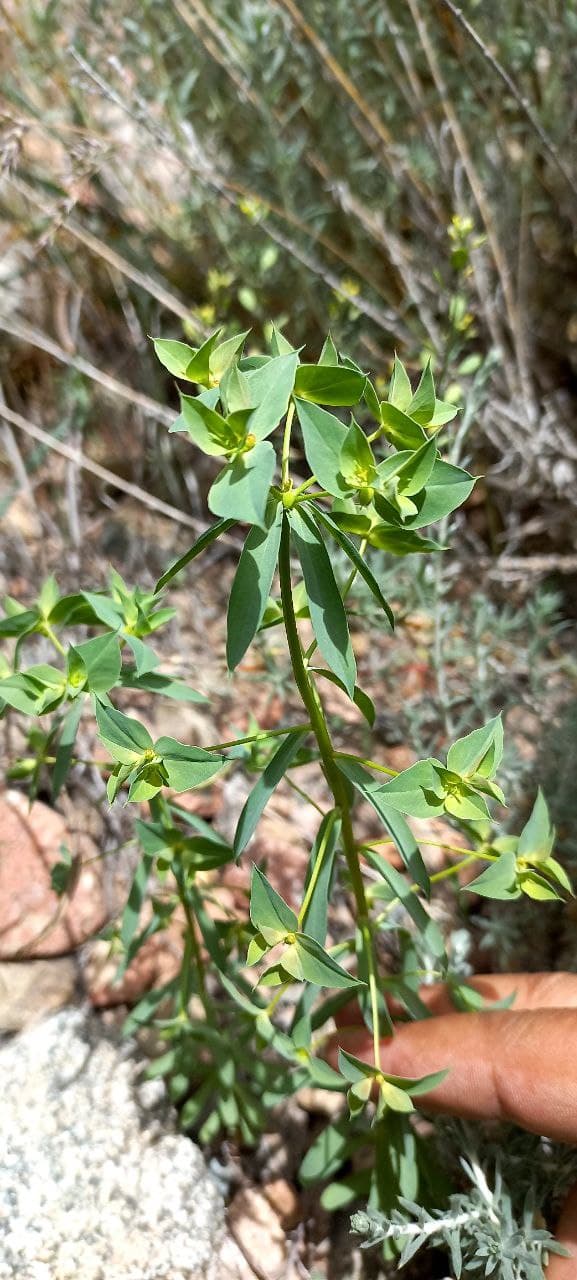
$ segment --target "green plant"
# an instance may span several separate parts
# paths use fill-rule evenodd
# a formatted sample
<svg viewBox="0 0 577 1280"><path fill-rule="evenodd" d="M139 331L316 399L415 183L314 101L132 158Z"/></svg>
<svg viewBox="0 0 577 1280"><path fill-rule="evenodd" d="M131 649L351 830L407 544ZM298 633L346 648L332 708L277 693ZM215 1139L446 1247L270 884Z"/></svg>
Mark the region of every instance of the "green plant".
<svg viewBox="0 0 577 1280"><path fill-rule="evenodd" d="M427 1145L410 1124L414 1098L428 1095L445 1073L414 1080L387 1075L381 1068L380 1037L393 1031L387 1000L393 996L413 1018L424 1015L418 989L424 972L445 975L461 1008L474 998L459 973L449 971L442 932L428 909L434 886L478 862L484 868L467 889L496 899L556 899L572 893L565 871L553 856L554 832L541 794L519 838L496 834L489 805L505 803L496 778L504 744L499 716L452 743L443 759L428 757L398 774L379 761L335 749L320 690L327 679L344 692L371 726L376 708L359 685L347 605L357 575L377 601L385 627L394 627L393 613L368 560L369 549L440 555L444 548L423 530L446 518L469 497L474 478L440 456L446 431L458 410L437 397L430 361L414 390L403 364L395 357L387 398L382 401L366 373L327 338L317 363L306 362L274 327L270 352L244 354L246 333L222 341L219 330L197 349L170 339L155 340L157 356L173 375L196 386L197 394L181 393L181 412L172 427L220 465L207 497L215 521L160 579L153 593L130 589L114 571L107 591L86 591L62 597L51 579L31 608L7 598L0 635L16 639L13 668L0 679L3 708L51 719L49 732L30 736L31 755L15 763L21 775L52 766L54 798L67 779L84 698L93 701L98 736L109 753L107 797L149 804L149 814L135 823L142 851L124 913L110 939L122 973L146 939L179 913L186 945L179 978L146 996L129 1017L130 1026L153 1019L167 1046L150 1071L167 1077L172 1098L182 1103L182 1122L208 1143L224 1131L254 1143L271 1107L306 1082L346 1095L351 1118L329 1125L304 1158L303 1181L325 1181L324 1204L341 1207L362 1196L381 1211L392 1212L398 1196L433 1202L443 1184ZM124 687L179 699L202 700L186 683L163 674L151 639L174 612L162 603L162 591L189 563L237 523L248 527L228 601L226 655L230 672L237 668L261 628L282 625L303 714L297 722L202 748L152 733L115 707L110 694ZM253 864L248 918L215 918L205 875L242 856L278 783L311 759L318 762L331 796L314 840L299 906L287 904L259 866ZM232 843L179 804L178 796L242 762L247 748L258 777L243 808ZM341 1050L336 1070L322 1056L332 1016L354 997L373 1035L374 1055L368 1064ZM473 848L444 844L453 863L431 875L406 818L443 816L467 832ZM327 942L331 902L339 885L352 910L350 936ZM355 832L355 802L360 797L373 808L386 835L363 842ZM53 646L59 665L42 662L20 669L24 647L34 635ZM399 940L398 973L383 972L376 942L389 932ZM337 584L331 560L332 547L346 556L348 577ZM63 641L64 628L98 630L90 639ZM62 893L68 885L69 858L53 879ZM361 1148L372 1154L351 1174L346 1166ZM156 884L145 921L142 911L152 873ZM402 873L385 855L389 844L405 866ZM334 410L351 410L348 424Z"/></svg>

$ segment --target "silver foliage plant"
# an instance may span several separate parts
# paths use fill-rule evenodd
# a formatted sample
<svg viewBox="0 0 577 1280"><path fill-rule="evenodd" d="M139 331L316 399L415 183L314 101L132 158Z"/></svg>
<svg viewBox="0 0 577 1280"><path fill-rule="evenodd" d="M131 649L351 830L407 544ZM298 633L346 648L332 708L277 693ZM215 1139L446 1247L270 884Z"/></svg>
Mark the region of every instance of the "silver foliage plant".
<svg viewBox="0 0 577 1280"><path fill-rule="evenodd" d="M371 1210L355 1213L351 1220L352 1232L363 1238L361 1247L366 1248L391 1242L400 1249L399 1266L405 1266L422 1248L438 1247L447 1249L456 1280L466 1272L479 1277L499 1276L499 1280L544 1280L544 1269L551 1253L569 1257L567 1250L555 1241L547 1229L536 1225L535 1203L531 1192L527 1194L520 1214L515 1212L511 1194L497 1165L492 1185L477 1158L460 1161L471 1185L470 1189L451 1196L445 1209L430 1211L403 1197L398 1198L399 1207L387 1215Z"/></svg>

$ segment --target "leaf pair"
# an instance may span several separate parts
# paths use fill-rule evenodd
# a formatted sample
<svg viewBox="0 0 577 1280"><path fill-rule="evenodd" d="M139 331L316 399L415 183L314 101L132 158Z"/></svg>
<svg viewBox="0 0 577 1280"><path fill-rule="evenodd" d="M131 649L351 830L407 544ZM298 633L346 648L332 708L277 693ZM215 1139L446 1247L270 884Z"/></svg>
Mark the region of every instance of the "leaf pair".
<svg viewBox="0 0 577 1280"><path fill-rule="evenodd" d="M427 362L418 385L414 394L405 368L396 356L387 400L380 405L381 420L386 437L399 448L417 449L426 439L424 428L437 430L456 416L457 410L455 406L437 399L430 358Z"/></svg>
<svg viewBox="0 0 577 1280"><path fill-rule="evenodd" d="M384 1073L380 1069L365 1062L340 1048L338 1060L339 1070L349 1085L347 1098L351 1115L358 1115L376 1092L377 1098L373 1123L378 1122L388 1109L406 1114L415 1110L412 1098L430 1092L447 1077L447 1070L443 1070L418 1078L401 1077Z"/></svg>
<svg viewBox="0 0 577 1280"><path fill-rule="evenodd" d="M273 948L281 944L282 948L280 959L266 970L260 979L260 985L275 986L294 981L305 981L317 986L336 988L356 988L362 984L339 965L315 938L301 931L297 915L284 901L257 866L253 865L251 882L250 917L256 932L249 945L247 960L248 965L256 964Z"/></svg>
<svg viewBox="0 0 577 1280"><path fill-rule="evenodd" d="M170 373L179 378L208 387L218 384L242 348L249 331L242 333L220 343L219 340L222 330L218 329L198 348L193 348L184 342L167 339L153 339L155 352L159 360Z"/></svg>
<svg viewBox="0 0 577 1280"><path fill-rule="evenodd" d="M129 786L128 800L146 800L152 798L166 785L179 793L202 784L216 775L226 762L223 756L183 744L165 735L154 743L148 730L139 722L122 714L113 707L95 698L95 706L99 735L115 762L115 767L109 779L107 791L110 802L114 800L121 786L125 784Z"/></svg>
<svg viewBox="0 0 577 1280"><path fill-rule="evenodd" d="M382 785L378 790L386 807L414 817L423 818L446 813L463 821L479 821L489 816L485 795L505 803L502 791L492 780L500 762L503 749L503 733L501 719L499 715L449 748L446 765L433 758L423 760L403 771L390 782Z"/></svg>
<svg viewBox="0 0 577 1280"><path fill-rule="evenodd" d="M539 789L531 814L519 837L505 836L494 841L490 849L500 855L497 860L493 862L474 880L466 886L467 890L485 897L500 899L518 898L523 894L537 901L555 900L573 894L571 882L563 866L552 855L555 839L555 830L551 823L547 804L545 798Z"/></svg>

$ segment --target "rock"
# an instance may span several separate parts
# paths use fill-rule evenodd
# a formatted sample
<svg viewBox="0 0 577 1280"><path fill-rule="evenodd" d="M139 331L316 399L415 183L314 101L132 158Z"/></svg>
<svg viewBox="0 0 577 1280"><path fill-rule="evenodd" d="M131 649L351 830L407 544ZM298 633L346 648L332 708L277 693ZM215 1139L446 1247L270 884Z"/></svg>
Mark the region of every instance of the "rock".
<svg viewBox="0 0 577 1280"><path fill-rule="evenodd" d="M259 1275L266 1274L268 1280L279 1280L285 1273L287 1254L285 1237L277 1215L263 1194L253 1187L245 1187L238 1191L229 1207L228 1218L230 1229L234 1239L238 1242L245 1257Z"/></svg>
<svg viewBox="0 0 577 1280"><path fill-rule="evenodd" d="M108 915L102 889L102 871L100 861L82 868L70 900L59 899L51 887L50 872L55 863L62 861L61 846L67 844L67 830L63 819L56 811L38 801L30 807L27 798L15 789L0 795L0 829L2 833L2 856L0 860L0 959L17 959L21 956L47 957L71 952L102 927Z"/></svg>
<svg viewBox="0 0 577 1280"><path fill-rule="evenodd" d="M0 1122L5 1152L0 1173L0 1280L107 1280L205 1280L222 1244L223 1203L198 1149L176 1130L176 1119L154 1082L152 1096L138 1100L138 1078L141 1068L129 1043L122 1043L93 1016L79 1010L65 1010L16 1037L0 1051Z"/></svg>
<svg viewBox="0 0 577 1280"><path fill-rule="evenodd" d="M179 971L184 948L182 923L172 919L165 930L146 940L120 980L115 983L115 978L118 968L118 959L111 956L110 945L104 941L97 940L90 945L90 950L83 969L83 980L89 1000L95 1008L106 1008L121 1004L134 1005L149 989L162 986L174 978Z"/></svg>
<svg viewBox="0 0 577 1280"><path fill-rule="evenodd" d="M0 962L0 1033L17 1032L46 1015L74 1002L77 986L77 971L75 961L68 956L56 959L21 962Z"/></svg>
<svg viewBox="0 0 577 1280"><path fill-rule="evenodd" d="M284 1230L289 1230L295 1227L301 1216L301 1207L299 1197L294 1187L285 1178L278 1178L263 1185L263 1191L266 1198L278 1217Z"/></svg>

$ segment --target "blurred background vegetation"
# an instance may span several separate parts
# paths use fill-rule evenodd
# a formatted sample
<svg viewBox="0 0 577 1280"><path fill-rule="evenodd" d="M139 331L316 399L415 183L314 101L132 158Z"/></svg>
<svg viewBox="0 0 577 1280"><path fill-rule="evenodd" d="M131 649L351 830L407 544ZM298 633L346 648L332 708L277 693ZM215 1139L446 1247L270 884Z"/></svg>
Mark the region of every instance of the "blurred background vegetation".
<svg viewBox="0 0 577 1280"><path fill-rule="evenodd" d="M466 0L461 9L451 0L150 0L102 3L97 0L0 0L0 272L2 508L7 534L1 568L14 594L44 567L104 577L106 558L130 576L154 575L206 519L204 498L209 481L194 450L167 432L177 401L175 384L152 356L151 333L198 340L221 323L228 332L251 327L254 345L265 340L271 319L316 356L328 321L338 346L386 384L395 348L415 374L430 353L442 391L462 406L450 454L483 478L452 530L453 557L423 566L419 557L382 565L404 616L433 619L415 659L432 666L432 696L424 679L407 700L407 735L426 746L435 730L455 731L500 705L526 704L543 724L568 696L554 685L559 669L574 685L577 671L560 636L577 603L577 0Z"/></svg>

